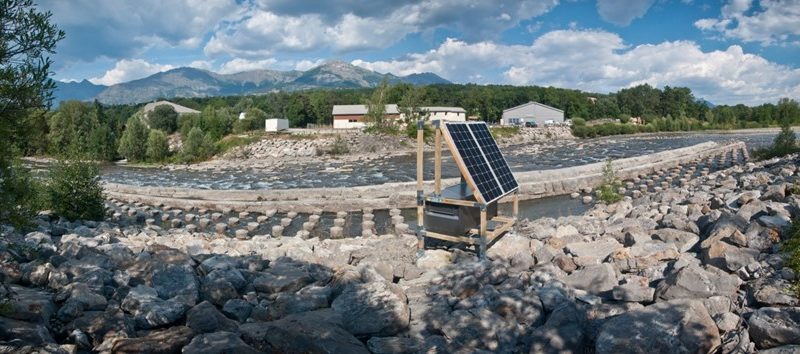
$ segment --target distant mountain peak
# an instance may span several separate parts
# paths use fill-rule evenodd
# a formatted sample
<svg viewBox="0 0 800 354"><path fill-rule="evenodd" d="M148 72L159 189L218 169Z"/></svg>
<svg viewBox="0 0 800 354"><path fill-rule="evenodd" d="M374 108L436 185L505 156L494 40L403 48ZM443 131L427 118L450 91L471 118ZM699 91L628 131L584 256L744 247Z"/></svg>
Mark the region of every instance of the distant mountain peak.
<svg viewBox="0 0 800 354"><path fill-rule="evenodd" d="M282 71L265 69L244 71L239 73L221 74L202 69L187 67L180 67L157 73L144 78L109 86L95 85L87 81L67 83L58 81L54 104L69 99L89 101L95 99L103 103L114 104L124 104L148 102L158 98L229 96L234 95L261 94L274 91L290 91L319 88L364 88L375 87L387 76L392 83L407 83L415 85L443 84L450 82L432 73L422 73L399 77L389 73L383 74L334 58L306 71Z"/></svg>

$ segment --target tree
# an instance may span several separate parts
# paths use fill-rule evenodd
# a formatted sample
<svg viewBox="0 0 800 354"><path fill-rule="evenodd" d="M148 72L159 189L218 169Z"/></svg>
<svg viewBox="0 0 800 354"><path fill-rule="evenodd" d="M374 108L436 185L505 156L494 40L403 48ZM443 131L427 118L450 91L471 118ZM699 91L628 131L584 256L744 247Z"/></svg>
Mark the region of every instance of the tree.
<svg viewBox="0 0 800 354"><path fill-rule="evenodd" d="M787 98L781 98L778 102L776 109L779 122L784 125L784 122L788 122L788 124L794 124L800 121L800 107L797 101Z"/></svg>
<svg viewBox="0 0 800 354"><path fill-rule="evenodd" d="M204 134L200 128L194 127L196 128L192 128L183 144L181 156L180 157L183 162L194 162L204 160L212 156L215 151L214 141L210 134Z"/></svg>
<svg viewBox="0 0 800 354"><path fill-rule="evenodd" d="M372 124L374 128L380 131L390 126L393 122L385 121L386 107L386 100L389 89L388 78L384 77L378 87L374 90L372 95L367 101L367 112L365 119Z"/></svg>
<svg viewBox="0 0 800 354"><path fill-rule="evenodd" d="M153 162L160 162L169 156L169 143L166 134L160 130L153 129L150 132L147 140L146 155L147 160Z"/></svg>
<svg viewBox="0 0 800 354"><path fill-rule="evenodd" d="M178 114L171 105L163 104L155 107L153 111L147 114L151 129L158 129L168 134L172 134L177 130L178 118Z"/></svg>
<svg viewBox="0 0 800 354"><path fill-rule="evenodd" d="M48 199L54 212L58 215L73 221L78 219L101 220L104 214L104 200L98 176L98 167L92 163L80 160L72 161L59 161L52 169L47 187Z"/></svg>
<svg viewBox="0 0 800 354"><path fill-rule="evenodd" d="M19 150L15 143L15 139L25 136L31 128L26 119L32 111L49 107L55 83L49 78L51 61L49 55L54 54L56 44L64 37L64 33L51 23L51 13L39 11L31 0L5 0L0 3L0 83L0 161L0 222L8 221L17 226L24 226L36 210L34 203L35 184L16 158Z"/></svg>
<svg viewBox="0 0 800 354"><path fill-rule="evenodd" d="M124 156L130 162L139 162L144 160L146 156L146 145L149 135L149 130L142 121L140 115L136 114L130 118L120 141L119 151L120 155Z"/></svg>

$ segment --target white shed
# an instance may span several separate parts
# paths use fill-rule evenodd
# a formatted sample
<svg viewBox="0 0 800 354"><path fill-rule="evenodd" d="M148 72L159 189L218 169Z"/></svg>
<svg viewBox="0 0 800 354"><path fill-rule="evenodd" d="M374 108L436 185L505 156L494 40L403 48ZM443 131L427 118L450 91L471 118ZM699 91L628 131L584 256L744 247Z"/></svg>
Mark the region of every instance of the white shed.
<svg viewBox="0 0 800 354"><path fill-rule="evenodd" d="M273 119L266 119L265 124L265 130L268 132L276 132L286 130L289 128L289 123L287 119L271 118Z"/></svg>
<svg viewBox="0 0 800 354"><path fill-rule="evenodd" d="M556 123L564 123L564 113L562 110L532 101L525 104L507 109L503 111L501 122L501 125L516 125L523 124L527 122L535 122L537 125L542 126L548 121L552 121Z"/></svg>
<svg viewBox="0 0 800 354"><path fill-rule="evenodd" d="M420 107L420 109L426 111L428 114L428 120L433 121L433 120L452 121L467 121L466 113L465 109L460 107L427 106L428 107Z"/></svg>

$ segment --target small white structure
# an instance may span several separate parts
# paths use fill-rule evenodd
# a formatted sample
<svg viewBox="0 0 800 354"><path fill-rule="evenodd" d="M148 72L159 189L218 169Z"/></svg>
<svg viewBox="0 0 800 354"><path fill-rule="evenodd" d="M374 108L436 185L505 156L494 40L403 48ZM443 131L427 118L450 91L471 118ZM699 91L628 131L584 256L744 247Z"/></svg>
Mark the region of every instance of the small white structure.
<svg viewBox="0 0 800 354"><path fill-rule="evenodd" d="M273 119L266 119L265 124L265 130L268 132L276 132L286 130L289 128L289 123L287 119L271 118Z"/></svg>
<svg viewBox="0 0 800 354"><path fill-rule="evenodd" d="M464 108L458 107L427 106L429 107L420 107L420 109L426 111L428 114L428 120L431 121L435 120L450 121L467 121L466 111Z"/></svg>
<svg viewBox="0 0 800 354"><path fill-rule="evenodd" d="M534 122L539 126L544 126L547 121L553 121L553 123L564 123L564 113L562 110L532 101L525 104L507 109L503 111L501 122L501 125L522 125L528 122Z"/></svg>
<svg viewBox="0 0 800 354"><path fill-rule="evenodd" d="M365 117L368 112L368 107L365 105L334 105L332 112L334 129L353 129L365 127L367 123ZM385 107L384 119L395 119L402 118L397 104L387 104Z"/></svg>
<svg viewBox="0 0 800 354"><path fill-rule="evenodd" d="M239 117L239 118L237 119L242 120L246 119L246 113L244 112L240 112Z"/></svg>

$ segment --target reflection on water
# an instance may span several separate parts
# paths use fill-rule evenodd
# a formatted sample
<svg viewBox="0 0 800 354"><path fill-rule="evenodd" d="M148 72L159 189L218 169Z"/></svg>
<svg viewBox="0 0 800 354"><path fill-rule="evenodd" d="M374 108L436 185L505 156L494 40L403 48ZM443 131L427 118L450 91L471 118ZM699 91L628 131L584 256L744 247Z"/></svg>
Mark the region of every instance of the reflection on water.
<svg viewBox="0 0 800 354"><path fill-rule="evenodd" d="M192 171L129 167L114 165L105 166L102 171L102 177L105 181L146 186L163 186L208 189L248 189L257 190L325 187L340 187L379 184L390 182L407 182L415 180L415 155L404 155L381 160L355 164L339 162L311 163L299 169L295 166L280 167L270 170L241 168L215 171ZM585 140L566 140L543 144L513 145L502 149L513 170L517 172L560 168L598 162L609 158L616 159L642 155L689 146L709 141L724 142L739 140L744 141L751 149L768 145L774 139L775 133L720 134L693 133L689 134L664 134L644 136L628 136L608 137ZM443 177L457 177L459 172L448 154L444 153ZM433 168L426 168L426 179L433 179ZM427 156L427 166L433 166L432 153Z"/></svg>

